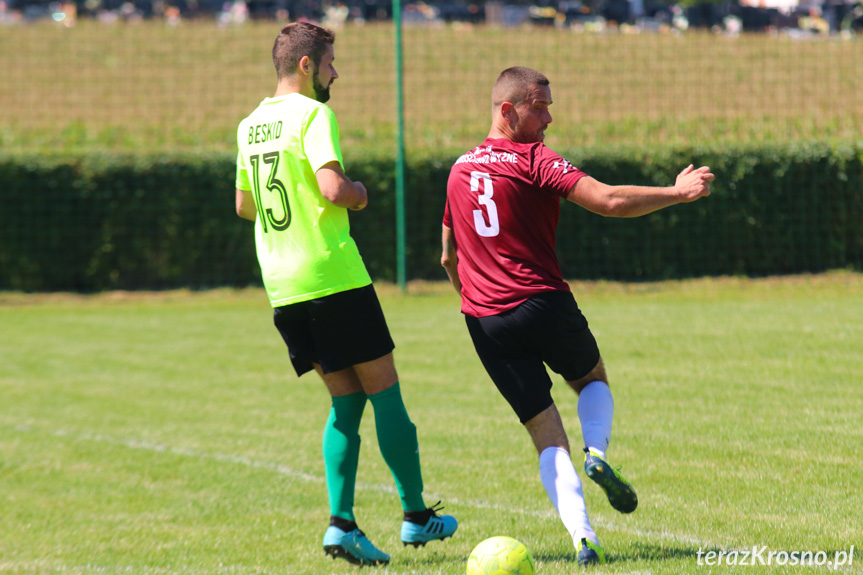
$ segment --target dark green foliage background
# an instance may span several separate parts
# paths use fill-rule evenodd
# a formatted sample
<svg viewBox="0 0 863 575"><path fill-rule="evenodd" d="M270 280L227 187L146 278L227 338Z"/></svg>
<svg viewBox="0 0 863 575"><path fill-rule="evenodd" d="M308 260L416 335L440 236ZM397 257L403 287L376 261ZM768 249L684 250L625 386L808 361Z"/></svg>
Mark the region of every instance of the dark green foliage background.
<svg viewBox="0 0 863 575"><path fill-rule="evenodd" d="M690 163L710 165L717 178L711 197L632 220L606 219L572 205L562 205L557 248L565 278L644 280L727 275L761 276L863 267L863 144L798 143L785 145L761 144L736 148L660 148L636 152L625 149L566 150L563 155L591 175L608 184L670 185L679 171ZM135 155L92 154L72 156L0 155L0 200L6 208L0 212L0 289L29 291L194 288L254 285L260 283L251 225L234 214L234 155ZM442 160L414 155L408 161L406 190L408 278L441 279L439 239L447 176L454 157ZM371 155L350 157L346 169L353 179L363 181L371 192L370 207L352 215L352 232L374 279L395 279L395 235L394 162L390 156Z"/></svg>

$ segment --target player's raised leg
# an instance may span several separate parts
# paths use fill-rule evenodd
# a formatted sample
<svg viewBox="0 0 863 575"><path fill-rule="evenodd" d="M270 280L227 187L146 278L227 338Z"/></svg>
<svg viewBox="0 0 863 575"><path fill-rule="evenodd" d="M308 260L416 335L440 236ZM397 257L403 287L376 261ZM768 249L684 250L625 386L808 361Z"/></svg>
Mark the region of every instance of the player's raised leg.
<svg viewBox="0 0 863 575"><path fill-rule="evenodd" d="M436 506L426 507L422 495L423 485L416 428L410 419L403 401L392 353L375 360L354 367L374 409L378 441L382 456L390 469L397 487L404 513L401 535L404 544L418 546L437 539L443 540L453 535L458 525L454 517L446 515L438 516Z"/></svg>
<svg viewBox="0 0 863 575"><path fill-rule="evenodd" d="M634 488L622 475L619 468L613 469L606 459L606 453L610 440L614 408L614 403L601 357L595 368L586 376L576 381L566 382L579 394L578 411L584 442L584 461L586 474L603 489L612 507L622 513L631 513L637 508L638 500Z"/></svg>

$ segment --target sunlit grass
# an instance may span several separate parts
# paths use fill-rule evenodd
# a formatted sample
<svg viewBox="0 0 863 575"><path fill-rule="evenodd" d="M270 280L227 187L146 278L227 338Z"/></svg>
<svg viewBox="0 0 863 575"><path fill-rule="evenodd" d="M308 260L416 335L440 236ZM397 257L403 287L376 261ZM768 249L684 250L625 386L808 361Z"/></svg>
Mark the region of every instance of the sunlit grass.
<svg viewBox="0 0 863 575"><path fill-rule="evenodd" d="M326 393L315 376L295 378L261 290L197 293L0 296L0 573L356 573L356 568L327 560L319 547L328 516L319 443L328 405ZM861 431L863 360L863 278L857 273L760 280L728 279L643 284L577 283L572 286L604 353L615 397L615 428L609 455L638 489L641 507L629 517L613 512L596 486L586 482L585 493L592 519L610 558L607 573L701 573L696 552L765 546L776 551L841 551L860 544ZM405 400L419 433L428 503L441 499L462 524L454 539L416 550L402 548L398 538L400 511L389 472L378 453L371 413L365 418L357 500L359 524L377 544L394 555L387 573L461 574L472 546L490 535L505 534L525 541L537 559L541 575L575 573L573 547L540 486L535 454L527 436L487 378L472 349L454 293L442 284L411 284L407 297L385 284L378 289L397 346L396 357ZM553 390L573 443L580 443L574 396L558 383ZM746 572L772 572L768 567L746 567ZM859 557L849 572L860 574Z"/></svg>

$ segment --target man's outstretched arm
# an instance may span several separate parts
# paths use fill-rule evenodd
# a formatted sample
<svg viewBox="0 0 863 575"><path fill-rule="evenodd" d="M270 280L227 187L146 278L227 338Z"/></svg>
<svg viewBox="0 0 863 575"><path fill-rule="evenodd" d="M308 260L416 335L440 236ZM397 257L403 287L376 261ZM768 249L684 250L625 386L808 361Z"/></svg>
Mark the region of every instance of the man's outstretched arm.
<svg viewBox="0 0 863 575"><path fill-rule="evenodd" d="M567 200L598 214L609 217L638 217L680 203L688 203L710 194L709 184L714 181L714 174L710 173L710 168L705 166L696 169L690 165L678 175L674 186L660 187L634 186L630 185L612 186L602 183L591 177L585 176L578 180L567 196Z"/></svg>

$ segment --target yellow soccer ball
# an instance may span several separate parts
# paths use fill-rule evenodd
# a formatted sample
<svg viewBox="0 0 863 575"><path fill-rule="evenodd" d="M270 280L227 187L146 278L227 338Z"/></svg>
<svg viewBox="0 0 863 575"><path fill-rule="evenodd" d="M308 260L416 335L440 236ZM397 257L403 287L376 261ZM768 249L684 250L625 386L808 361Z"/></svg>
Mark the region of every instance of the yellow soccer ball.
<svg viewBox="0 0 863 575"><path fill-rule="evenodd" d="M497 536L485 540L476 546L469 556L467 563L466 575L535 575L535 567L533 558L525 545L516 539L503 536Z"/></svg>

